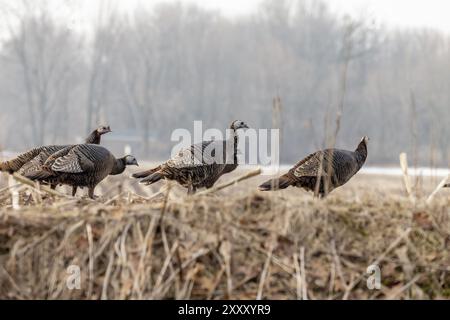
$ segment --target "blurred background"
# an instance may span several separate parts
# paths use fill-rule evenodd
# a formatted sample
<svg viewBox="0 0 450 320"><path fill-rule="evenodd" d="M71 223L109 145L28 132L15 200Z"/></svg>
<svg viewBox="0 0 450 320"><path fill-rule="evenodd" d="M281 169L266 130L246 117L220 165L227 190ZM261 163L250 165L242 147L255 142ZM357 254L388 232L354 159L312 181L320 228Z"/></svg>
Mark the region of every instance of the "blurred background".
<svg viewBox="0 0 450 320"><path fill-rule="evenodd" d="M23 151L36 145L79 142L99 124L109 124L114 132L105 136L104 144L120 156L127 144L138 158L157 160L166 158L176 143L170 141L172 130L178 128L193 129L193 120L203 120L203 127L226 128L233 119L242 119L255 128L281 127L282 132L281 159L282 163L292 163L332 141L340 148L354 149L364 134L370 136L369 163L373 165L397 165L399 152L406 151L416 166L448 167L450 160L450 21L446 15L450 6L446 1L392 0L288 0L104 1L11 1L0 0L0 149L10 151Z"/></svg>

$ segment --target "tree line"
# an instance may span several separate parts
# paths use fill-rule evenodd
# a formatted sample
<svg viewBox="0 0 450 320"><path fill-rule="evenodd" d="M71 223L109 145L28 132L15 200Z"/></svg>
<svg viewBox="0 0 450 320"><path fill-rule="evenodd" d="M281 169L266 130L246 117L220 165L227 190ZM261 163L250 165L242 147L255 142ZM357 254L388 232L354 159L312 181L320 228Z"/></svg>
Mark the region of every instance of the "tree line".
<svg viewBox="0 0 450 320"><path fill-rule="evenodd" d="M84 136L100 123L109 123L117 136L138 138L130 142L137 157L149 159L165 158L175 143L169 140L174 128L191 128L194 120L203 120L205 127L225 128L232 120L242 119L255 128L279 127L282 133L281 160L290 164L308 153L331 144L344 148L353 148L365 134L369 136L369 162L373 164L397 164L399 152L408 152L416 164L438 166L449 165L450 109L450 35L427 29L388 29L364 17L359 19L344 17L333 12L322 2L302 0L290 1L268 0L251 16L231 18L192 5L162 4L151 10L138 9L130 18L106 7L90 32L82 33L72 29L69 24L60 21L43 6L25 3L21 11L5 11L4 37L0 47L0 144L3 149L20 151L35 145L70 142L77 136Z"/></svg>

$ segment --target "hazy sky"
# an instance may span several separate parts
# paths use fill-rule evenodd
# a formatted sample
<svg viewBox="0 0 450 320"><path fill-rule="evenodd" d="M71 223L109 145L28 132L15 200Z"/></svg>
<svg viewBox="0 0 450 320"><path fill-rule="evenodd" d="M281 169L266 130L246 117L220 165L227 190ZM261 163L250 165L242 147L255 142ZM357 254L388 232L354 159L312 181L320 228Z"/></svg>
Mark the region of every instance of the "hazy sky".
<svg viewBox="0 0 450 320"><path fill-rule="evenodd" d="M324 0L333 10L341 13L358 16L362 15L366 18L374 18L376 22L388 26L399 27L430 27L450 33L450 0ZM254 13L263 0L63 0L43 0L49 2L51 11L61 18L68 26L81 31L89 29L95 19L100 4L111 6L123 13L131 13L141 6L150 8L158 3L164 2L169 3L174 2L193 3L208 9L217 10L230 17L236 17ZM9 4L14 3L14 0L0 0L0 6L3 2ZM3 33L0 29L0 38Z"/></svg>
<svg viewBox="0 0 450 320"><path fill-rule="evenodd" d="M406 27L423 26L431 27L450 32L450 0L325 0L333 9L343 13L348 13L352 15L358 15L362 14L375 18L378 22L392 26L402 26ZM206 8L220 10L224 15L231 16L236 16L250 14L255 11L258 5L263 0L154 0L108 0L120 9L121 11L130 12L140 5L149 6L159 2L171 2L194 3ZM84 5L84 10L94 12L101 1L87 0Z"/></svg>
<svg viewBox="0 0 450 320"><path fill-rule="evenodd" d="M341 12L356 15L363 13L371 15L380 21L392 25L399 26L427 26L436 28L450 32L450 0L325 0L332 8ZM185 0L182 2L192 2L208 8L218 9L227 15L239 15L251 13L258 5L263 0ZM137 3L141 1L127 1ZM173 0L162 0L168 2Z"/></svg>

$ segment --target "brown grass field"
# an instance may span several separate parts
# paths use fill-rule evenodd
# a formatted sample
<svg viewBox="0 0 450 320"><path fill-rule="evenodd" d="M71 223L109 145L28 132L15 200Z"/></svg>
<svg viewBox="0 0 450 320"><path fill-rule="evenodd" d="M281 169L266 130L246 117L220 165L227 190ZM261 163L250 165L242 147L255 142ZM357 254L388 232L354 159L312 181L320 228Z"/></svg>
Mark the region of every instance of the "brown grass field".
<svg viewBox="0 0 450 320"><path fill-rule="evenodd" d="M20 186L20 209L12 209L10 192L4 185L0 193L0 299L450 299L450 190L441 190L430 205L424 201L440 181L418 181L415 189L417 200L414 204L404 190L401 177L379 177L360 174L324 200L314 199L311 193L292 188L283 191L263 193L256 190L257 185L268 177L256 177L213 193L188 197L179 187L167 185L157 194L164 182L151 187L140 186L126 176L104 181L96 194L103 194L97 201L49 196L27 186ZM374 264L381 268L381 289L372 291L367 286L367 267ZM80 267L80 289L69 289L67 283L70 276L68 269L72 264ZM223 177L221 183L231 178Z"/></svg>

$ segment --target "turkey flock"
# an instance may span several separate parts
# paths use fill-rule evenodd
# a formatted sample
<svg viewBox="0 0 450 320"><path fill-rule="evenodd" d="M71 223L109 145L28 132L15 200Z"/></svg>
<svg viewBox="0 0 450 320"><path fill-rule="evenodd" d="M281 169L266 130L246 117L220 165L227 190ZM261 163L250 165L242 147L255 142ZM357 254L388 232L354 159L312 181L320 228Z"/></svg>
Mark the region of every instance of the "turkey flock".
<svg viewBox="0 0 450 320"><path fill-rule="evenodd" d="M87 188L90 199L95 199L94 191L96 186L109 175L123 174L127 166L139 166L136 158L130 154L118 159L108 150L100 144L102 135L112 132L109 126L101 126L90 134L82 144L66 145L52 145L37 147L22 154L13 159L0 163L0 172L17 173L31 180L47 185L54 189L59 185L72 186L72 196L76 195L78 188ZM194 144L187 148L183 149L170 159L154 168L133 174L132 177L139 179L141 183L149 185L163 179L175 181L188 190L188 194L193 194L200 188L211 188L222 175L232 172L238 167L238 151L237 147L240 131L250 128L244 121L236 120L230 124L231 137L225 140L212 140ZM290 186L298 187L313 192L316 197L325 197L332 191L348 182L361 168L366 162L368 138L364 136L354 151L335 149L327 149L318 151L301 160L287 173L277 178L269 180L258 187L260 191L272 191L286 188ZM217 161L216 156L220 158L227 161Z"/></svg>

